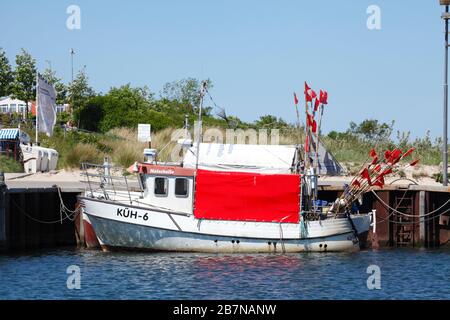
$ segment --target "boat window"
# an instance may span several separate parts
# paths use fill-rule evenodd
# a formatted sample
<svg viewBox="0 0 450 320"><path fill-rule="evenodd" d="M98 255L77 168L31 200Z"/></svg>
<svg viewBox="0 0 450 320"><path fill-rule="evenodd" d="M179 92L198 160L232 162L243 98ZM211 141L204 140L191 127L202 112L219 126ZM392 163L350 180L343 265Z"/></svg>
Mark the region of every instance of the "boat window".
<svg viewBox="0 0 450 320"><path fill-rule="evenodd" d="M176 178L175 181L175 196L180 197L187 197L188 195L188 179L184 178Z"/></svg>
<svg viewBox="0 0 450 320"><path fill-rule="evenodd" d="M154 194L158 196L167 196L168 184L168 179L166 178L160 177L156 177L155 179L154 190Z"/></svg>

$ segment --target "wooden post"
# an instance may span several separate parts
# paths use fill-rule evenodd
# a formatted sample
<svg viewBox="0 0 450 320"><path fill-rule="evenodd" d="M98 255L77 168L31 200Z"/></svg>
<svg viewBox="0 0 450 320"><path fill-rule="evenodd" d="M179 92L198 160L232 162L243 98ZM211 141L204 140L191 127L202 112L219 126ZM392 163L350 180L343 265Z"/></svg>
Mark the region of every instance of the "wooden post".
<svg viewBox="0 0 450 320"><path fill-rule="evenodd" d="M376 238L379 247L388 246L392 245L392 238L391 234L392 232L389 221L390 217L389 216L390 212L386 208L378 199L374 199L372 210L375 209L377 217ZM390 191L376 191L377 195L386 203L390 203Z"/></svg>
<svg viewBox="0 0 450 320"><path fill-rule="evenodd" d="M419 194L419 235L420 241L422 246L425 245L426 240L426 236L425 219L423 216L425 213L425 191L420 191Z"/></svg>

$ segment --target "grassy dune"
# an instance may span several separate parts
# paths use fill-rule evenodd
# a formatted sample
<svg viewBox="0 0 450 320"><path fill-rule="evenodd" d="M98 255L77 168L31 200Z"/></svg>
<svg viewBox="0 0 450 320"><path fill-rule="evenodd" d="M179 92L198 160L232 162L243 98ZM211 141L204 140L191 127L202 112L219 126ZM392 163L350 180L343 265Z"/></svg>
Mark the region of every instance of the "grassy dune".
<svg viewBox="0 0 450 320"><path fill-rule="evenodd" d="M63 132L58 128L52 137L40 136L42 145L56 149L60 153L59 168L79 168L81 162L102 163L105 156L109 156L113 163L118 166L129 167L134 161L143 159L143 149L148 147L148 143L141 143L137 141L137 130L126 128L116 128L104 134L80 132ZM368 161L368 152L374 147L380 155L386 150L398 147L405 151L412 147L416 148L414 157L419 158L422 164L436 166L441 163L441 154L439 142L432 143L428 136L411 142L404 140L394 144L391 140L381 141L367 141L351 134L340 132L338 136L324 136L320 138L327 148L342 165L346 166L350 173L359 168L363 162ZM175 130L174 128L167 128L154 133L152 137L152 147L158 150L158 160L163 161L172 161L171 153L177 145L176 141L180 137L172 136ZM287 128L280 131L279 144L295 144L299 141L304 141L304 129ZM17 166L9 161L2 161L3 171L17 170ZM220 130L225 138L225 129L218 127L212 127L211 129ZM175 149L175 153L180 149Z"/></svg>

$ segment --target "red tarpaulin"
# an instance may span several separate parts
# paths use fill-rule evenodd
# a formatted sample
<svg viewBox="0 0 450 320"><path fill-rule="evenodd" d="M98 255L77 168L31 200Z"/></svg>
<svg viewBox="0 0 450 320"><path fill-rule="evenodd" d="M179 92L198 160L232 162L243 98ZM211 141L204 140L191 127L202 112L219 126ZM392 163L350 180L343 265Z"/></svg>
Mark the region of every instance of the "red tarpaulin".
<svg viewBox="0 0 450 320"><path fill-rule="evenodd" d="M195 207L194 214L196 218L224 220L279 222L298 223L299 217L300 176L292 174L266 174L235 172L225 172L198 170L196 180Z"/></svg>

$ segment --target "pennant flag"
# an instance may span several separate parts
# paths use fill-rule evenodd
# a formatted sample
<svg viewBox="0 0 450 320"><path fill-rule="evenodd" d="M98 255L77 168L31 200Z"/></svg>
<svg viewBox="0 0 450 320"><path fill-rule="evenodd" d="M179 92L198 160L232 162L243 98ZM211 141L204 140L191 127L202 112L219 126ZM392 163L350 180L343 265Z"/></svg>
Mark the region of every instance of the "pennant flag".
<svg viewBox="0 0 450 320"><path fill-rule="evenodd" d="M388 168L390 169L387 169L380 174L380 176L384 176L389 174L393 172L392 169Z"/></svg>
<svg viewBox="0 0 450 320"><path fill-rule="evenodd" d="M313 121L311 129L313 133L316 133L317 129L317 124L315 120L313 118Z"/></svg>
<svg viewBox="0 0 450 320"><path fill-rule="evenodd" d="M406 151L402 157L406 157L410 155L415 149L416 148L410 148L407 152Z"/></svg>
<svg viewBox="0 0 450 320"><path fill-rule="evenodd" d="M319 97L320 103L325 104L326 106L327 102L327 92L323 90L320 90Z"/></svg>
<svg viewBox="0 0 450 320"><path fill-rule="evenodd" d="M314 133L316 133L317 129L317 124L313 116L308 113L307 114L307 127L311 128L311 131Z"/></svg>
<svg viewBox="0 0 450 320"><path fill-rule="evenodd" d="M383 188L384 183L385 185L384 176L382 175L381 174L373 184L375 186L379 186L377 187Z"/></svg>
<svg viewBox="0 0 450 320"><path fill-rule="evenodd" d="M299 101L295 92L294 93L294 101L295 105L298 105Z"/></svg>
<svg viewBox="0 0 450 320"><path fill-rule="evenodd" d="M317 99L315 99L314 107L314 111L317 111L320 104L320 99L315 98Z"/></svg>
<svg viewBox="0 0 450 320"><path fill-rule="evenodd" d="M419 159L417 159L413 161L410 163L410 166L415 166L418 162L419 164Z"/></svg>
<svg viewBox="0 0 450 320"><path fill-rule="evenodd" d="M373 158L376 157L377 157L377 153L376 153L375 149L371 149L369 153L369 156Z"/></svg>
<svg viewBox="0 0 450 320"><path fill-rule="evenodd" d="M369 185L372 185L369 172L367 168L363 168L365 169L361 172L361 177L367 180Z"/></svg>
<svg viewBox="0 0 450 320"><path fill-rule="evenodd" d="M306 101L308 102L312 102L312 99L316 98L317 95L316 94L307 84L305 81L305 90L304 92Z"/></svg>
<svg viewBox="0 0 450 320"><path fill-rule="evenodd" d="M398 149L394 149L391 154L389 159L388 162L391 162L393 164L397 163L399 161L402 154L402 151Z"/></svg>
<svg viewBox="0 0 450 320"><path fill-rule="evenodd" d="M327 91L323 91L323 95L321 99L321 103L327 105L327 101L328 97Z"/></svg>
<svg viewBox="0 0 450 320"><path fill-rule="evenodd" d="M374 169L372 169L376 172L379 172L381 170L381 166L379 163L377 166L376 165Z"/></svg>
<svg viewBox="0 0 450 320"><path fill-rule="evenodd" d="M386 150L384 154L385 159L388 160L390 159L391 155L391 151L387 150Z"/></svg>
<svg viewBox="0 0 450 320"><path fill-rule="evenodd" d="M378 161L379 160L377 156L375 156L372 161L371 164L372 165L376 164Z"/></svg>
<svg viewBox="0 0 450 320"><path fill-rule="evenodd" d="M361 185L359 181L358 180L354 180L352 183L352 186L359 187L361 187Z"/></svg>
<svg viewBox="0 0 450 320"><path fill-rule="evenodd" d="M310 114L307 112L307 120L306 118L307 122L307 126L310 127L311 127L314 120L314 117Z"/></svg>
<svg viewBox="0 0 450 320"><path fill-rule="evenodd" d="M304 86L305 88L304 90L305 96L306 94L310 89L310 88L307 84L305 80Z"/></svg>

